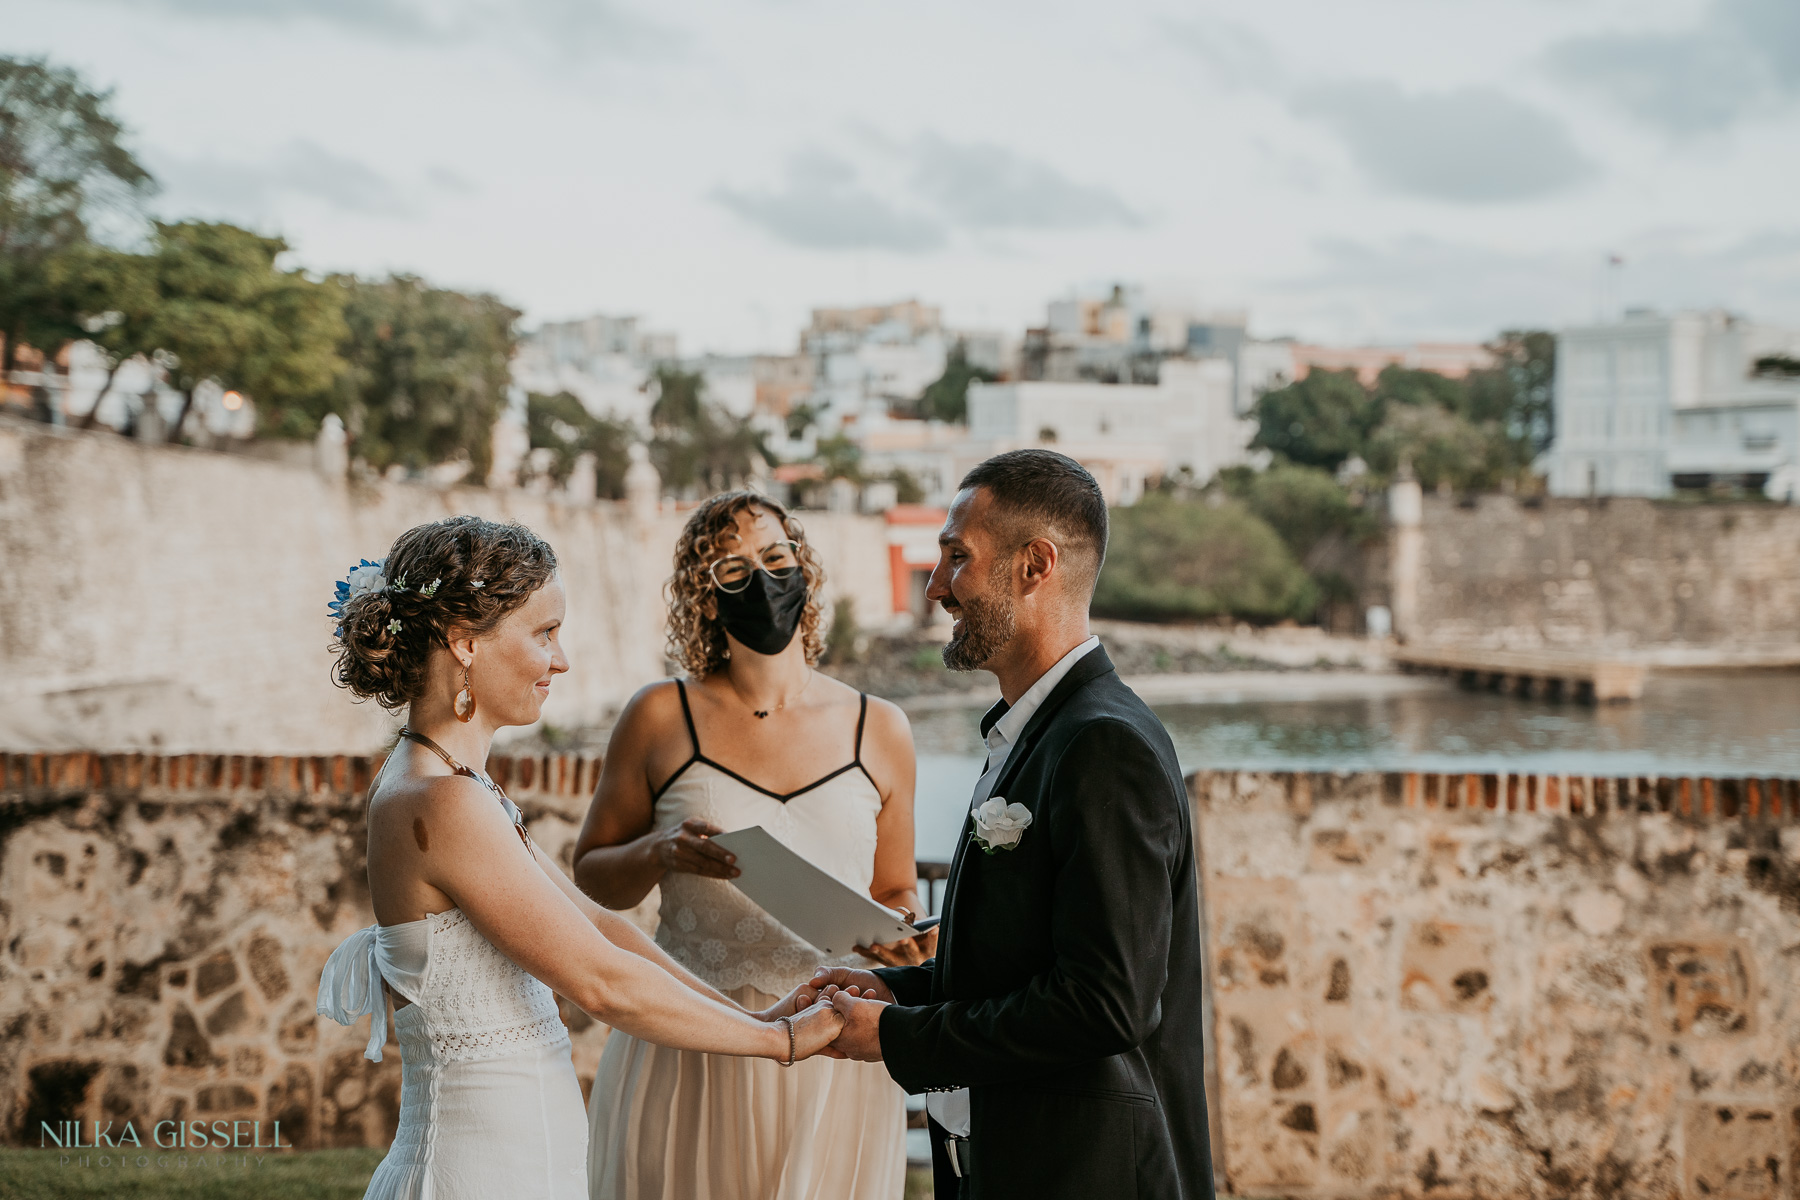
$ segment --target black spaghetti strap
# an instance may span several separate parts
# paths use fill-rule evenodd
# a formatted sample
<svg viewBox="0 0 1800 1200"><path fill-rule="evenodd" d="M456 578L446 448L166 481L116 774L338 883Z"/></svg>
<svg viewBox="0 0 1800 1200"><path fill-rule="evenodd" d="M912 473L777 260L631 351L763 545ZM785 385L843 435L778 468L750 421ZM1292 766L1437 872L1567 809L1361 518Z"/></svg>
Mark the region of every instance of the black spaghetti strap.
<svg viewBox="0 0 1800 1200"><path fill-rule="evenodd" d="M697 730L691 711L683 679L675 679L677 685L683 714L695 755L699 756L701 752L698 739Z"/></svg>
<svg viewBox="0 0 1800 1200"><path fill-rule="evenodd" d="M867 707L867 693L859 693L860 703L858 725L857 723L853 762L852 765L860 765L860 751L866 719Z"/></svg>

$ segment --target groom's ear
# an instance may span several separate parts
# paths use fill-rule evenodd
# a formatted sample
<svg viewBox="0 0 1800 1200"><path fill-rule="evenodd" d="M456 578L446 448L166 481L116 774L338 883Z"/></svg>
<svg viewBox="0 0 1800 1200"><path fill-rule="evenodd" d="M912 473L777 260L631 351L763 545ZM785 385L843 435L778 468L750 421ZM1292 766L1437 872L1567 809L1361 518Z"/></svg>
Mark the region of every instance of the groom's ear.
<svg viewBox="0 0 1800 1200"><path fill-rule="evenodd" d="M1053 578L1059 565L1060 553L1055 543L1044 537L1030 539L1017 553L1022 577L1023 594L1031 594Z"/></svg>

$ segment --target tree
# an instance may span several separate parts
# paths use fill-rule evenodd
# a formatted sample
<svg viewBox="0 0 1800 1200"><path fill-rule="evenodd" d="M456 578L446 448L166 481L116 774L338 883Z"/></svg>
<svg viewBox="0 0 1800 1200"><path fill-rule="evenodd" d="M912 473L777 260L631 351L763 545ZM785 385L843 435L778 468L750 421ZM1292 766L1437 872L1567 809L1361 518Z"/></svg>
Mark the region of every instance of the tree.
<svg viewBox="0 0 1800 1200"><path fill-rule="evenodd" d="M968 362L966 343L959 339L950 350L943 373L937 380L927 386L921 396L920 409L924 417L951 423L965 423L967 419L967 392L972 381L991 382L998 378L993 372Z"/></svg>
<svg viewBox="0 0 1800 1200"><path fill-rule="evenodd" d="M1470 374L1467 413L1475 421L1496 421L1525 448L1526 462L1547 450L1554 439L1554 418L1555 334L1539 330L1508 330L1487 347L1497 359L1495 367Z"/></svg>
<svg viewBox="0 0 1800 1200"><path fill-rule="evenodd" d="M1333 536L1356 540L1373 534L1376 523L1365 511L1354 504L1349 493L1328 473L1317 468L1276 463L1263 472L1234 478L1242 481L1233 493L1246 504L1250 511L1274 529L1298 561L1305 565L1318 546Z"/></svg>
<svg viewBox="0 0 1800 1200"><path fill-rule="evenodd" d="M345 331L340 293L297 270L281 271L275 266L287 243L227 224L196 222L158 223L149 268L156 299L142 339L165 354L169 381L183 396L180 413L169 432L169 441L178 440L198 386L207 381L249 393L266 423L277 432L303 433L324 414L329 391L343 367L336 348Z"/></svg>
<svg viewBox="0 0 1800 1200"><path fill-rule="evenodd" d="M1237 501L1213 502L1158 492L1147 495L1136 505L1112 510L1110 546L1092 605L1097 615L1139 619L1201 618L1226 615L1259 621L1309 617L1317 604L1317 589L1274 530Z"/></svg>
<svg viewBox="0 0 1800 1200"><path fill-rule="evenodd" d="M1251 446L1278 453L1292 462L1332 470L1360 451L1368 434L1379 422L1379 407L1357 379L1354 372L1313 370L1297 382L1264 393L1253 408L1259 427Z"/></svg>
<svg viewBox="0 0 1800 1200"><path fill-rule="evenodd" d="M1495 420L1478 424L1440 407L1396 408L1369 441L1368 458L1371 467L1384 474L1393 474L1402 462L1409 463L1423 486L1431 488L1442 486L1462 491L1491 489L1522 474L1528 465L1521 460L1521 448Z"/></svg>
<svg viewBox="0 0 1800 1200"><path fill-rule="evenodd" d="M110 212L128 211L154 190L153 179L123 144L124 129L110 112L110 93L92 91L72 69L51 67L44 60L0 57L0 333L5 339L0 361L0 380L9 380L20 344L31 344L51 358L66 341L85 332L70 320L68 306L55 301L57 283L46 275L56 254L88 239L91 225Z"/></svg>
<svg viewBox="0 0 1800 1200"><path fill-rule="evenodd" d="M817 439L814 460L822 466L827 481L837 478L845 478L853 482L862 482L861 448L846 435L840 433L828 437Z"/></svg>
<svg viewBox="0 0 1800 1200"><path fill-rule="evenodd" d="M706 400L704 377L698 372L688 372L671 365L658 368L654 377L657 395L651 410L652 438L649 452L666 485L676 489L695 488L717 489L740 484L755 475L758 464L770 460L762 436L746 418L738 418Z"/></svg>
<svg viewBox="0 0 1800 1200"><path fill-rule="evenodd" d="M378 469L397 464L412 470L459 460L468 462L472 476L485 479L492 460L492 428L505 405L520 313L493 296L434 288L414 276L398 275L373 281L344 276L332 280L342 297L347 331L338 351L348 366L335 401L351 435L354 454Z"/></svg>
<svg viewBox="0 0 1800 1200"><path fill-rule="evenodd" d="M159 301L152 258L84 241L60 251L48 263L46 273L49 292L66 315L69 324L97 349L106 366L106 376L91 408L83 417L80 428L91 429L97 425L101 407L121 366L136 356L150 357L157 349L155 321Z"/></svg>
<svg viewBox="0 0 1800 1200"><path fill-rule="evenodd" d="M596 417L572 394L565 391L550 395L531 393L527 399L527 428L530 447L552 450L551 478L560 485L567 481L580 454L587 453L595 456L597 497L623 499L625 474L630 465L629 448L636 439L629 423L608 417Z"/></svg>

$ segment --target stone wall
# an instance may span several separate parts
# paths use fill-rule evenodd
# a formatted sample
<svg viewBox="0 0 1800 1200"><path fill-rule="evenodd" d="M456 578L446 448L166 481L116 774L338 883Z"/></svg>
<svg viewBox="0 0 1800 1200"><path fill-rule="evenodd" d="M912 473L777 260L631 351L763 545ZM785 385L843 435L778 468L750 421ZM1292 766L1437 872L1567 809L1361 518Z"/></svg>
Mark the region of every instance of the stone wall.
<svg viewBox="0 0 1800 1200"><path fill-rule="evenodd" d="M363 1059L367 1020L347 1029L315 1014L317 984L325 959L346 935L373 922L367 887L363 797L378 760L366 757L0 755L0 1138L37 1146L39 1120L134 1121L141 1138L157 1120L280 1120L283 1139L301 1147L388 1145L396 1121L401 1064L392 1032L381 1064ZM601 764L594 758L491 759L490 770L522 807L535 841L566 867ZM564 1003L583 1089L590 1085L606 1029Z"/></svg>
<svg viewBox="0 0 1800 1200"><path fill-rule="evenodd" d="M0 416L0 736L5 749L185 751L297 754L380 750L395 725L375 704L355 704L328 680L331 584L361 557L380 558L397 534L419 523L463 512L522 522L549 540L558 553L570 605L562 640L574 667L553 686L544 720L564 728L602 723L639 685L665 674L662 589L684 513L668 511L635 521L621 505L510 491L327 479L305 467L181 447L145 446L106 432L80 433ZM879 624L892 606L885 527L879 518L807 512L802 519L828 570L828 600L851 595L863 624Z"/></svg>
<svg viewBox="0 0 1800 1200"><path fill-rule="evenodd" d="M1232 1194L1299 1197L1720 1198L1772 1200L1793 1195L1800 1126L1800 795L1794 781L1218 772L1190 779L1203 855L1218 1164Z"/></svg>
<svg viewBox="0 0 1800 1200"><path fill-rule="evenodd" d="M1412 640L1512 648L1567 647L1588 651L1696 647L1756 649L1800 647L1800 507L1765 504L1684 504L1624 498L1588 501L1552 499L1530 506L1509 496L1482 496L1472 505L1436 496L1424 498L1416 579L1416 616L1408 634ZM1407 584L1398 578L1393 583L1397 611ZM1409 569L1402 554L1394 558L1396 570Z"/></svg>

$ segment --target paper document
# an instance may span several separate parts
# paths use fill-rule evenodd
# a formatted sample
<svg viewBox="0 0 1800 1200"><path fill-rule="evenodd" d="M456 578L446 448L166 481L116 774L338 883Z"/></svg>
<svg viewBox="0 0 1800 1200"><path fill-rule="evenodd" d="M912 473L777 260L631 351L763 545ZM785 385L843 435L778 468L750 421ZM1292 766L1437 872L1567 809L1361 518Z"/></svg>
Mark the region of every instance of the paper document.
<svg viewBox="0 0 1800 1200"><path fill-rule="evenodd" d="M852 952L857 945L872 946L900 941L920 933L896 914L797 854L759 825L715 836L710 839L735 855L741 875L731 882L790 930L832 957Z"/></svg>

